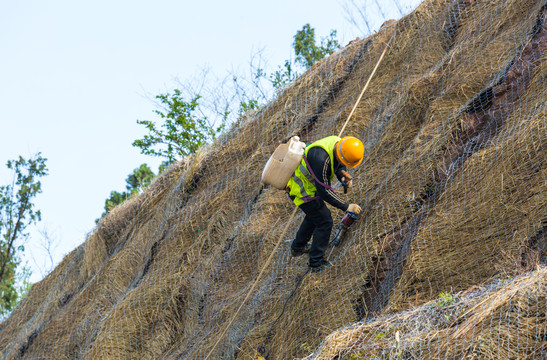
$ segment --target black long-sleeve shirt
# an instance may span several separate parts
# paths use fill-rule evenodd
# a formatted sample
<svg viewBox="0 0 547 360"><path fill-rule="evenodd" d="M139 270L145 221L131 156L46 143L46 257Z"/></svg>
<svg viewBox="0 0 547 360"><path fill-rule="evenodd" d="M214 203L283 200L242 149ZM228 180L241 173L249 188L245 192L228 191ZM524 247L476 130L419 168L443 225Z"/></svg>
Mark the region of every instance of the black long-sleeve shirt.
<svg viewBox="0 0 547 360"><path fill-rule="evenodd" d="M326 151L320 147L313 147L308 151L307 158L310 167L319 181L330 186L331 170L330 158ZM345 212L349 205L336 193L334 191L316 183L315 186L317 190L316 195L331 205L340 209ZM335 174L340 182L343 176L341 172L346 169L346 166L338 162L334 155L334 166L333 166Z"/></svg>

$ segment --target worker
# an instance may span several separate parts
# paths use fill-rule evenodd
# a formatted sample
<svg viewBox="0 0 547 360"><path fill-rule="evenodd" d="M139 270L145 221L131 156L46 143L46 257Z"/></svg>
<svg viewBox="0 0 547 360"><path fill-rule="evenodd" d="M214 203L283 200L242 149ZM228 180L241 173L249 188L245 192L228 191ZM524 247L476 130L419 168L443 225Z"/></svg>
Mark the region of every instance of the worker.
<svg viewBox="0 0 547 360"><path fill-rule="evenodd" d="M324 257L328 244L333 224L331 213L325 202L343 211L348 211L358 214L362 211L359 205L345 202L330 185L335 176L346 187L352 187L352 178L347 172L347 167L354 168L362 162L364 154L364 146L360 140L350 136L342 138L335 136L328 136L313 143L306 147L303 160L287 184L287 192L295 204L306 214L291 244L291 254L296 257L309 252L309 266L313 272L320 272L331 264ZM310 246L309 242L313 234L313 239Z"/></svg>

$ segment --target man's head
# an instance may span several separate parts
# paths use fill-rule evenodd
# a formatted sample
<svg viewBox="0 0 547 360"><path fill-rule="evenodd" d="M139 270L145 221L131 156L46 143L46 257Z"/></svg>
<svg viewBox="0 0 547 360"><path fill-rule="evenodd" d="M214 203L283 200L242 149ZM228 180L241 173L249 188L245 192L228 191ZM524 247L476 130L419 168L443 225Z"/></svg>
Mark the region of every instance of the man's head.
<svg viewBox="0 0 547 360"><path fill-rule="evenodd" d="M347 136L338 141L335 146L335 154L338 160L344 165L348 167L353 168L357 166L362 162L364 155L364 148L363 144L360 140L356 138L351 136Z"/></svg>

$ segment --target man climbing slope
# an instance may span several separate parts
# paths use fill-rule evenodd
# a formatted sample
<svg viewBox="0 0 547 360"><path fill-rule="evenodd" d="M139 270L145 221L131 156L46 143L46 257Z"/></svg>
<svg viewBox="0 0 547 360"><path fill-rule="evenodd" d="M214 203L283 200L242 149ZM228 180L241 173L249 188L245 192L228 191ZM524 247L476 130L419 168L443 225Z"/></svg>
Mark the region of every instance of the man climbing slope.
<svg viewBox="0 0 547 360"><path fill-rule="evenodd" d="M361 208L356 204L345 203L330 185L335 176L344 186L352 187L352 180L345 167L353 168L361 163L364 155L364 146L360 140L350 136L342 138L335 136L329 136L315 142L306 148L304 158L287 185L287 190L295 205L301 208L306 215L291 245L291 252L293 256L299 256L309 252L309 265L313 272L319 272L331 264L324 257L328 244L333 224L331 213L324 201L343 211L353 212L359 215ZM308 243L313 236L311 247Z"/></svg>

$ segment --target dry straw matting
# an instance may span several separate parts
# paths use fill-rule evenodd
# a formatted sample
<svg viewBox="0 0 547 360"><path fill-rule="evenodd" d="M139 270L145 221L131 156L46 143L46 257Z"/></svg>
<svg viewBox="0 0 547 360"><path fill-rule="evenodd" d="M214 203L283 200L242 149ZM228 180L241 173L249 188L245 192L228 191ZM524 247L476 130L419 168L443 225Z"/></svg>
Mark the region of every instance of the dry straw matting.
<svg viewBox="0 0 547 360"><path fill-rule="evenodd" d="M204 359L211 353L210 359L253 359L258 346L265 345L271 359L547 359L546 301L547 153L547 6L544 0L427 0L412 13L395 22L386 23L375 35L353 42L317 64L265 107L242 119L219 141L170 168L143 193L113 210L86 239L47 278L35 285L27 298L0 327L0 353L2 359ZM345 198L363 205L363 212L342 245L327 251L334 266L318 274L307 274L275 323L298 280L308 270L306 257L292 258L285 240L266 263L285 226L291 238L303 218L301 211L288 223L294 207L284 192L260 185L261 169L277 145L297 134L307 143L339 132L388 42L390 47L343 134L362 138L366 149L364 163L353 171L355 183ZM332 208L336 224L343 214ZM250 289L249 299L234 317ZM251 288L263 268L264 276Z"/></svg>

